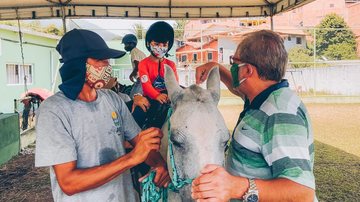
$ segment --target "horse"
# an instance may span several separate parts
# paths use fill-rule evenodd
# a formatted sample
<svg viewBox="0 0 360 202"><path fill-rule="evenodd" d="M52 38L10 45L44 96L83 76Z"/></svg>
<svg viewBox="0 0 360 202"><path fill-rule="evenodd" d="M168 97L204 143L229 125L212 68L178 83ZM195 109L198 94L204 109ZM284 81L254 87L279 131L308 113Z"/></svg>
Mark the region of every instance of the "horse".
<svg viewBox="0 0 360 202"><path fill-rule="evenodd" d="M172 176L172 168L169 151L167 151L168 145L171 142L175 165L179 179L193 179L199 175L202 168L208 164L215 164L224 166L225 156L224 151L230 135L223 118L217 107L220 97L220 77L218 67L213 68L209 73L207 81L207 89L203 89L198 85L194 84L187 88L182 89L177 82L174 73L170 67L165 66L165 83L173 111L171 116L168 121L171 123L165 123L162 129L164 135L161 144L161 154L167 160L170 176ZM168 196L169 201L192 201L191 196L191 183L181 188L178 193L169 191ZM169 131L171 134L169 139Z"/></svg>

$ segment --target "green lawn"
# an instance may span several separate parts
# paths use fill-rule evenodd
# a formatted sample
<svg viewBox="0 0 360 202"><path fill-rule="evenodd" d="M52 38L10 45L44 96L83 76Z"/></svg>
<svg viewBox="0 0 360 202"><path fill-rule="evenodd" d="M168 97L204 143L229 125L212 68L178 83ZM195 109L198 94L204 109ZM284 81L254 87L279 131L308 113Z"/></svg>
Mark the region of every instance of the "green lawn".
<svg viewBox="0 0 360 202"><path fill-rule="evenodd" d="M348 202L360 201L360 157L347 153L343 151L332 146L327 145L318 141L315 141L315 162L314 171L316 182L316 194L320 202L321 201L350 201Z"/></svg>

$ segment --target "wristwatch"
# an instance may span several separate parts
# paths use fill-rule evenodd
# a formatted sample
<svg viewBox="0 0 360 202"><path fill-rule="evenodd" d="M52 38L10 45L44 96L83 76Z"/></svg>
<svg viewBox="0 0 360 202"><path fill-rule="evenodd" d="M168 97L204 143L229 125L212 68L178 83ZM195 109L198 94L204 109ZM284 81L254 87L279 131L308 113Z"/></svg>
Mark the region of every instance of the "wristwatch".
<svg viewBox="0 0 360 202"><path fill-rule="evenodd" d="M254 179L250 179L249 177L249 183L250 185L248 190L243 197L243 200L246 202L258 202L259 200L259 196L257 187Z"/></svg>

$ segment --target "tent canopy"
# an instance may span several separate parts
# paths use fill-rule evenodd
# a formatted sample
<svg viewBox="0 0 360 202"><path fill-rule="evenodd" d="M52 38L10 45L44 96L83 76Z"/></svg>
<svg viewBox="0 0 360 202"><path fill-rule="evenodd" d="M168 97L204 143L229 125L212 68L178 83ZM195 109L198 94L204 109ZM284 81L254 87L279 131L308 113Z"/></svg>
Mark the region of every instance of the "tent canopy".
<svg viewBox="0 0 360 202"><path fill-rule="evenodd" d="M281 12L287 11L311 2L315 0L134 0L79 0L0 0L0 20L31 19L66 18L134 18L155 19L198 18L230 18L243 17L272 16Z"/></svg>

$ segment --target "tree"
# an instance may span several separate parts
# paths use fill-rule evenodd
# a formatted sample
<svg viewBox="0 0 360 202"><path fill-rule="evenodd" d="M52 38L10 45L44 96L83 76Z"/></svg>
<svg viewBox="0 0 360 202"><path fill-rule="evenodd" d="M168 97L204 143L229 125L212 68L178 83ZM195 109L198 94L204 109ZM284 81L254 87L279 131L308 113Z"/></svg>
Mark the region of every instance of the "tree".
<svg viewBox="0 0 360 202"><path fill-rule="evenodd" d="M133 25L133 32L136 36L138 39L143 39L144 29L143 25L141 23L137 23Z"/></svg>
<svg viewBox="0 0 360 202"><path fill-rule="evenodd" d="M352 45L347 43L342 43L340 44L333 44L328 47L324 52L324 55L328 58L337 59L335 60L348 59L356 59L356 53Z"/></svg>
<svg viewBox="0 0 360 202"><path fill-rule="evenodd" d="M36 31L41 32L43 31L43 27L41 25L40 21L36 21L38 20L34 21L33 21L29 23L24 24L26 28Z"/></svg>
<svg viewBox="0 0 360 202"><path fill-rule="evenodd" d="M323 55L331 59L336 59L340 60L345 59L353 59L356 51L356 43L354 34L344 20L344 19L336 14L329 14L324 18L316 28L316 51L317 55Z"/></svg>
<svg viewBox="0 0 360 202"><path fill-rule="evenodd" d="M300 46L296 46L289 50L288 55L289 61L292 62L291 66L294 68L302 68L309 67L312 65L309 63L313 61L313 59L311 55L311 51Z"/></svg>
<svg viewBox="0 0 360 202"><path fill-rule="evenodd" d="M47 33L59 36L62 36L63 35L63 31L61 30L57 27L55 26L57 25L51 24L49 25L48 26L44 28L44 32Z"/></svg>
<svg viewBox="0 0 360 202"><path fill-rule="evenodd" d="M36 20L29 23L27 22L20 21L21 30L22 29L28 29L39 32L47 33L55 35L62 36L64 32L53 24L48 25L47 27L43 27L40 22ZM18 22L16 21L0 21L0 24L4 24L6 25L18 27Z"/></svg>
<svg viewBox="0 0 360 202"><path fill-rule="evenodd" d="M174 27L174 31L175 39L183 40L184 36L184 29L187 22L186 20L176 20L173 26Z"/></svg>

